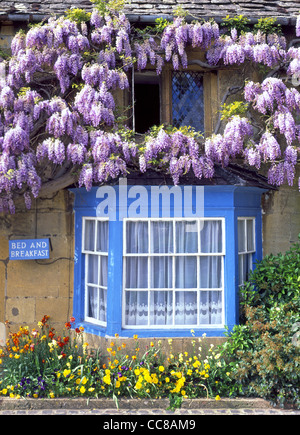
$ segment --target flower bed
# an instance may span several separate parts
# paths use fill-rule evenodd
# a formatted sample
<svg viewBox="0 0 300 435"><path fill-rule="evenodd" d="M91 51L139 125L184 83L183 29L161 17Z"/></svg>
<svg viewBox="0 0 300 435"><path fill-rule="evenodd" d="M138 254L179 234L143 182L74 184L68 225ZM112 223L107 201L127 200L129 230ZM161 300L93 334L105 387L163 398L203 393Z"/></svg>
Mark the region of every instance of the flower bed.
<svg viewBox="0 0 300 435"><path fill-rule="evenodd" d="M197 398L202 397L219 399L223 395L236 396L239 388L231 376L229 366L212 345L208 346L206 359L201 359L200 354L205 344L205 337L195 338L192 330L192 353L185 352L177 355L172 354L172 339L169 340L169 355L163 354L160 341L150 341L144 353L139 349L139 336L134 336L134 349L129 352L117 334L105 351L90 349L88 343L83 341L83 328L71 328L76 319L72 318L66 324L64 334L58 336L49 323L49 316L44 316L37 329L30 331L28 327L21 326L17 332L10 333L4 348L0 350L0 395L15 398L27 397L36 398L83 397L97 398L102 397L114 398L117 403L118 397L145 398L154 398L169 397L171 407L180 406L183 398Z"/></svg>

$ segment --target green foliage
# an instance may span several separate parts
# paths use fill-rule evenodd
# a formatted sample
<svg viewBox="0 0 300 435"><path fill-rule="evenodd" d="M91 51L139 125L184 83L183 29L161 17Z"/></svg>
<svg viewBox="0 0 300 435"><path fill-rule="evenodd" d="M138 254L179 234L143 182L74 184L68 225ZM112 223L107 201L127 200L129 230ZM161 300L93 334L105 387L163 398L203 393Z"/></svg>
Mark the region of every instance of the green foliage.
<svg viewBox="0 0 300 435"><path fill-rule="evenodd" d="M222 115L221 116L221 120L228 119L235 115L239 115L242 116L246 115L248 108L249 105L247 103L240 101L235 101L235 102L228 104L224 103L221 107L220 111Z"/></svg>
<svg viewBox="0 0 300 435"><path fill-rule="evenodd" d="M269 35L267 34L271 34L275 33L279 35L283 34L282 33L281 25L280 24L276 24L277 18L275 17L265 17L267 18L262 18L258 19L258 24L257 22L254 26L254 31L258 31L259 30L263 33Z"/></svg>
<svg viewBox="0 0 300 435"><path fill-rule="evenodd" d="M173 11L173 15L176 17L185 18L188 14L188 12L180 5L176 7Z"/></svg>
<svg viewBox="0 0 300 435"><path fill-rule="evenodd" d="M168 20L161 17L159 17L155 19L155 29L157 33L162 33L166 27L170 24Z"/></svg>
<svg viewBox="0 0 300 435"><path fill-rule="evenodd" d="M300 241L292 246L285 254L280 253L276 255L268 255L260 262L256 266L255 270L250 273L248 282L244 286L242 290L243 304L250 305L256 307L262 304L267 311L272 307L277 306L283 303L293 303L300 308Z"/></svg>
<svg viewBox="0 0 300 435"><path fill-rule="evenodd" d="M226 34L230 34L232 29L236 29L239 35L251 31L250 24L250 20L242 15L231 17L228 15L222 20L221 27L226 27ZM280 24L276 24L277 18L275 17L267 17L265 18L260 18L257 23L253 27L253 32L256 33L260 31L264 34L268 35L271 34L277 34L282 35L282 30Z"/></svg>
<svg viewBox="0 0 300 435"><path fill-rule="evenodd" d="M91 0L92 3L94 3L95 7L99 12L102 16L104 16L111 13L111 11L121 11L124 7L126 0Z"/></svg>
<svg viewBox="0 0 300 435"><path fill-rule="evenodd" d="M241 292L242 300L242 319L244 323L235 327L229 337L228 341L223 347L222 355L230 359L231 363L232 374L242 387L243 394L250 395L257 395L282 406L290 404L300 407L300 347L295 338L300 325L300 243L296 243L286 254L269 255L256 265L256 269L250 274L249 281L245 283Z"/></svg>
<svg viewBox="0 0 300 435"><path fill-rule="evenodd" d="M222 24L221 22L221 27L225 27L227 29L227 33L230 33L232 29L236 29L239 35L247 32L250 30L249 25L250 20L242 15L231 17L228 14L223 20Z"/></svg>
<svg viewBox="0 0 300 435"><path fill-rule="evenodd" d="M168 20L161 17L159 17L155 19L155 25L150 25L143 28L135 28L135 31L138 36L144 38L149 38L149 35L153 35L153 36L162 34L164 30L170 23Z"/></svg>
<svg viewBox="0 0 300 435"><path fill-rule="evenodd" d="M70 20L74 21L79 24L83 22L85 22L89 21L91 17L91 13L89 13L82 9L76 8L72 8L65 11L66 18L70 19Z"/></svg>

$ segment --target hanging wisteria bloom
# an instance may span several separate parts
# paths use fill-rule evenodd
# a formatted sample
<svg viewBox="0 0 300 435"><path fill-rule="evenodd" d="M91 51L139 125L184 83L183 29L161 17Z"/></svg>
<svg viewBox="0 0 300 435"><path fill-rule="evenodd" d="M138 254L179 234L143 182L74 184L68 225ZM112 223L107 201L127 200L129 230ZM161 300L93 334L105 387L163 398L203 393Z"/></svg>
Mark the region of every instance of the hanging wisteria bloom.
<svg viewBox="0 0 300 435"><path fill-rule="evenodd" d="M226 166L237 157L258 170L265 164L270 164L268 182L280 185L284 182L293 183L299 158L300 123L300 93L298 88L300 75L300 48L292 41L288 44L281 34L256 30L240 33L235 27L226 32L213 20L187 22L183 16L174 17L173 21L161 21L159 26L148 27L146 32L131 23L122 11L110 10L106 4L103 9L95 7L90 15L83 13L80 19L76 18L77 10L72 10L58 18L52 17L44 22L33 26L26 32L18 32L11 43L12 56L6 60L0 59L0 209L14 212L14 194L24 197L26 208L30 207L32 197L37 197L44 182L61 177L67 173L74 182L89 189L95 184L103 183L120 176L126 176L131 170L144 172L151 168L169 174L176 185L183 175L193 172L197 178L209 178L214 176L214 164ZM236 112L226 121L218 123L219 130L204 139L187 129L161 125L135 143L134 132L124 129L123 120L130 126L132 116L131 107L124 107L130 99L132 68L142 71L149 69L159 75L165 70L184 70L189 66L189 48L206 51L206 62L201 61L204 68L244 65L248 62L265 68L267 77L260 82L249 81L245 83L243 97L248 104L247 115ZM296 36L300 37L300 15L296 20Z"/></svg>

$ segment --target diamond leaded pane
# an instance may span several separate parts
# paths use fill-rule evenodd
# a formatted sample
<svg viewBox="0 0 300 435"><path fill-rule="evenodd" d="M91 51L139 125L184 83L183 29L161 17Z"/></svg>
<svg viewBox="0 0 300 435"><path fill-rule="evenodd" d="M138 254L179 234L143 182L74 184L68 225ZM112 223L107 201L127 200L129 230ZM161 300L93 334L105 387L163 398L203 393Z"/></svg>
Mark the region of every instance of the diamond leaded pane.
<svg viewBox="0 0 300 435"><path fill-rule="evenodd" d="M191 126L197 131L204 132L204 112L203 89L203 77L201 73L195 72L186 72L174 71L172 78L172 107L173 125L178 128L181 126Z"/></svg>

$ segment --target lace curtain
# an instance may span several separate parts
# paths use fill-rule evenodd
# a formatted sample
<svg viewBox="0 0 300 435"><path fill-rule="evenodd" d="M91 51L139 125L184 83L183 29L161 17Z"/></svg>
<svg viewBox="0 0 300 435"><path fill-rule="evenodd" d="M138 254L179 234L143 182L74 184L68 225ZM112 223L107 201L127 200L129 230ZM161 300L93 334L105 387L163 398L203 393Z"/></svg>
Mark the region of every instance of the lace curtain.
<svg viewBox="0 0 300 435"><path fill-rule="evenodd" d="M125 322L126 326L135 325L181 325L222 324L222 255L204 255L222 253L222 222L218 220L196 221L161 221L126 221L126 254L131 254L125 258Z"/></svg>

